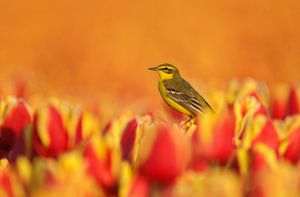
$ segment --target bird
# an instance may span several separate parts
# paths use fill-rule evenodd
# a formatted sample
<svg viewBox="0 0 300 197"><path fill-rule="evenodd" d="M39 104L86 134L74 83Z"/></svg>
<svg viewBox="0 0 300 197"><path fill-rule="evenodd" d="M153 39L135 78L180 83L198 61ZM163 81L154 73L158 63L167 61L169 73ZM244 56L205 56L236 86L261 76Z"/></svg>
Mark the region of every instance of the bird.
<svg viewBox="0 0 300 197"><path fill-rule="evenodd" d="M214 112L213 108L207 102L186 80L182 78L180 74L178 69L173 65L168 63L164 63L159 65L155 67L147 68L152 71L156 71L159 74L158 89L162 98L167 104L168 106L181 113L189 117L183 124L184 125L196 118L200 114L208 112L206 111Z"/></svg>

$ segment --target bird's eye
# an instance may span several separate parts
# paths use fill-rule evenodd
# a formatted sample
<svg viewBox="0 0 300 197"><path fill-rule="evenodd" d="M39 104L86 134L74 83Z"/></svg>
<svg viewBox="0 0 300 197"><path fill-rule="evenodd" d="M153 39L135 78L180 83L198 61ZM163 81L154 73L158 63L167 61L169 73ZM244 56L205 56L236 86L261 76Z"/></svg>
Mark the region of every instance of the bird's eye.
<svg viewBox="0 0 300 197"><path fill-rule="evenodd" d="M164 68L162 69L166 71L169 69L166 67Z"/></svg>

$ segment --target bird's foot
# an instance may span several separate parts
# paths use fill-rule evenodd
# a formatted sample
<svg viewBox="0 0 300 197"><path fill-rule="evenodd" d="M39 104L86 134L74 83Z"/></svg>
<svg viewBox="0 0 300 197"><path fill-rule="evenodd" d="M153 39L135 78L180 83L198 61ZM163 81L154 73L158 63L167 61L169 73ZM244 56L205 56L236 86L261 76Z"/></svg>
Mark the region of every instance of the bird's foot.
<svg viewBox="0 0 300 197"><path fill-rule="evenodd" d="M191 127L195 122L194 117L190 117L189 119L181 123L180 122L180 126L184 129L187 129Z"/></svg>

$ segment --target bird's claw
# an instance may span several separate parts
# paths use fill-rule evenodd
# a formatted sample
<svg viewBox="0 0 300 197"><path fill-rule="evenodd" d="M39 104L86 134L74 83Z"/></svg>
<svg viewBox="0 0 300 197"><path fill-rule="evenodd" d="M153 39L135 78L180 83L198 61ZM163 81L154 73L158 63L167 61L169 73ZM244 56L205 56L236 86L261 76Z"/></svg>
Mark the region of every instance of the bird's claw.
<svg viewBox="0 0 300 197"><path fill-rule="evenodd" d="M182 129L187 129L191 127L194 123L194 117L191 117L191 118L185 121L180 123L180 127L184 128Z"/></svg>

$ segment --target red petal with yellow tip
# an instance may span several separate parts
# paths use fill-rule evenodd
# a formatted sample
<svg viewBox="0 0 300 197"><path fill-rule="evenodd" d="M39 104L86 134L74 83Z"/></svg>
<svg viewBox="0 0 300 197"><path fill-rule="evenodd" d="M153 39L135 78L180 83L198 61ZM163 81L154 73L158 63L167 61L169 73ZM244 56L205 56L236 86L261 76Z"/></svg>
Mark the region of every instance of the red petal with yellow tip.
<svg viewBox="0 0 300 197"><path fill-rule="evenodd" d="M111 160L111 151L105 152L106 156L106 158L100 158L97 154L95 148L92 144L88 144L84 152L84 156L87 162L87 170L89 174L93 177L97 183L103 187L104 191L108 194L112 194L116 193L117 186L116 184L116 180L112 173L111 168L112 161Z"/></svg>
<svg viewBox="0 0 300 197"><path fill-rule="evenodd" d="M229 112L223 114L223 116L218 117L216 122L208 123L210 128L203 128L199 125L199 130L194 134L193 139L193 143L195 147L194 151L196 155L195 155L198 159L206 161L215 163L216 162L221 164L225 164L232 155L235 148L233 141L234 137L235 121L234 115ZM204 138L204 133L210 133L209 139ZM200 118L199 124L204 124Z"/></svg>
<svg viewBox="0 0 300 197"><path fill-rule="evenodd" d="M55 157L56 157L60 154L66 151L68 147L68 136L66 131L64 127L63 126L62 118L58 111L52 106L48 106L46 111L40 112L43 113L47 113L46 116L46 120L45 122L41 121L41 117L39 116L42 114L35 114L34 119L34 126L33 143L35 151L40 155L44 156ZM45 144L42 139L41 139L44 134L49 141L49 144ZM41 127L45 128L45 130L38 130L42 128ZM44 125L37 125L39 124L46 124ZM47 133L42 133L45 132Z"/></svg>
<svg viewBox="0 0 300 197"><path fill-rule="evenodd" d="M295 164L296 163L299 161L300 157L300 128L298 128L293 131L292 132L288 138L288 146L284 153L284 157L290 161Z"/></svg>
<svg viewBox="0 0 300 197"><path fill-rule="evenodd" d="M269 118L265 124L261 131L256 138L252 141L252 146L251 144L252 148L254 144L259 143L259 142L269 146L271 148L277 151L277 149L279 145L280 141L275 128L271 120Z"/></svg>
<svg viewBox="0 0 300 197"><path fill-rule="evenodd" d="M288 110L286 106L286 102L281 101L279 98L274 98L271 104L271 112L272 118L277 119L284 119L288 113Z"/></svg>

